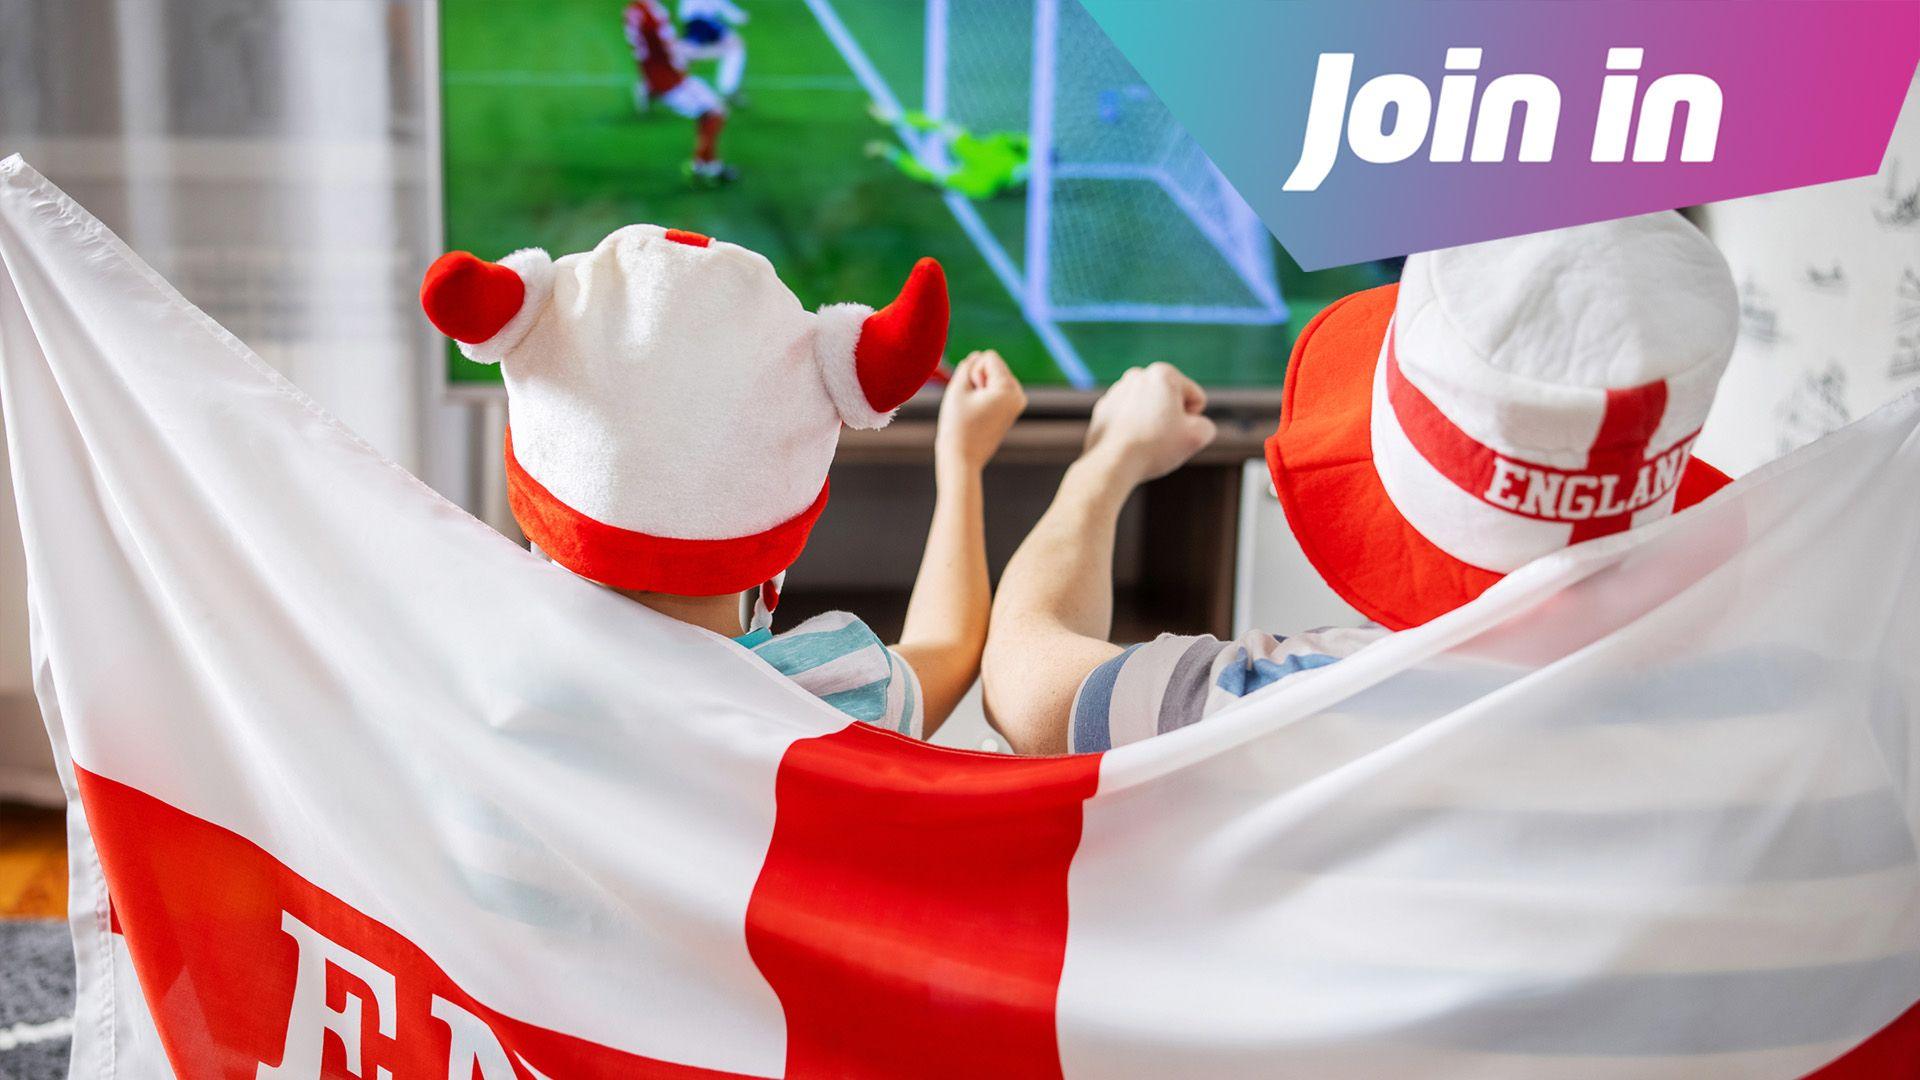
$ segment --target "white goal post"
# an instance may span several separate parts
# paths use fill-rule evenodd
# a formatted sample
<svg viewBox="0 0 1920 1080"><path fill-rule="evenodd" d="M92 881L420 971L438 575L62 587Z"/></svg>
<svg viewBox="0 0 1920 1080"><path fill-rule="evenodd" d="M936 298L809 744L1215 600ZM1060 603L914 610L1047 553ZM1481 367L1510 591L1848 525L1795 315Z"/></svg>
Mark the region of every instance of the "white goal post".
<svg viewBox="0 0 1920 1080"><path fill-rule="evenodd" d="M926 0L924 112L973 133L1026 132L1032 145L1020 255L1005 254L1018 269L1022 304L1032 318L1049 322L1281 323L1288 315L1275 278L1271 237L1257 217L1077 0ZM916 141L916 151L931 169L946 168L945 141L937 135Z"/></svg>

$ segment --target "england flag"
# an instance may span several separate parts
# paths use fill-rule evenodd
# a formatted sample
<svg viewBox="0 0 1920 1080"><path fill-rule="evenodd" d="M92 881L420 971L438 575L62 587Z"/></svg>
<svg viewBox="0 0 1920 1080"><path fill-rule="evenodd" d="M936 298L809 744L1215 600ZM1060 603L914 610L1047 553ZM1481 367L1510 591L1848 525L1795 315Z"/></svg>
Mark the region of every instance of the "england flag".
<svg viewBox="0 0 1920 1080"><path fill-rule="evenodd" d="M542 562L385 461L178 294L87 213L16 157L0 163L0 399L27 551L38 694L71 800L73 928L81 978L73 1076L386 1080L635 1077L1875 1078L1920 1076L1920 398L1909 397L1735 484L1693 511L1527 564L1472 604L1186 729L1101 755L1024 759L935 748L849 721L730 640L667 619Z"/></svg>

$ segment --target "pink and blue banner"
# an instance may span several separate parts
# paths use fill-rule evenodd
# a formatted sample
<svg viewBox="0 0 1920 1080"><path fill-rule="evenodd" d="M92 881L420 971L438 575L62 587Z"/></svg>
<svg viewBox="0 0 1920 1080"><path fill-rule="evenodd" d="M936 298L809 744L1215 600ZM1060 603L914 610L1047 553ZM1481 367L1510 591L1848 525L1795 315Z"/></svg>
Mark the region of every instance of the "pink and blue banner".
<svg viewBox="0 0 1920 1080"><path fill-rule="evenodd" d="M1920 4L1905 0L1672 0L1542 3L1459 0L1316 4L1247 0L1171 3L1160 0L1081 0L1299 263L1311 269L1866 175L1877 171L1920 53Z"/></svg>

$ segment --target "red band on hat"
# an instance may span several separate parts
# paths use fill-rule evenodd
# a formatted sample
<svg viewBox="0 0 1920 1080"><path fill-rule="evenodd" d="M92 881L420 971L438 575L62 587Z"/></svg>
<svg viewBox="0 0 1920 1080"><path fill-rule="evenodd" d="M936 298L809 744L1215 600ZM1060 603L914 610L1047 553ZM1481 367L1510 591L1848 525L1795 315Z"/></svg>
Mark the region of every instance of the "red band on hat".
<svg viewBox="0 0 1920 1080"><path fill-rule="evenodd" d="M1571 544L1628 529L1635 513L1658 504L1674 492L1686 470L1697 430L1657 453L1649 454L1649 444L1665 413L1668 393L1665 381L1607 391L1604 414L1585 468L1566 469L1511 457L1481 443L1460 428L1404 375L1398 362L1393 330L1388 328L1385 372L1389 405L1409 441L1433 467L1462 490L1493 507L1526 519L1572 524Z"/></svg>
<svg viewBox="0 0 1920 1080"><path fill-rule="evenodd" d="M744 591L770 581L798 558L814 524L828 501L828 484L824 484L816 500L799 515L756 535L719 539L691 539L656 536L609 525L579 512L554 496L516 461L509 429L504 447L510 509L530 541L557 563L586 578L616 588L690 596L710 596Z"/></svg>

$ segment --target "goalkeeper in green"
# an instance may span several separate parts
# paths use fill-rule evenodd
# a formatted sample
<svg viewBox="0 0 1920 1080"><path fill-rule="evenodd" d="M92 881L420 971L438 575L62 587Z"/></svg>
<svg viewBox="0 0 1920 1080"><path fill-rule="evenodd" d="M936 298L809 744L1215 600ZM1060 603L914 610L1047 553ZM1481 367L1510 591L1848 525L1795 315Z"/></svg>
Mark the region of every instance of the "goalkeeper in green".
<svg viewBox="0 0 1920 1080"><path fill-rule="evenodd" d="M886 161L913 180L975 200L985 200L1025 185L1030 169L1030 139L1025 132L992 132L980 136L959 125L915 111L898 118L912 130L939 140L949 164L942 168L932 168L908 149L881 140L867 144L867 155ZM871 111L876 120L891 125L897 119L876 105Z"/></svg>

